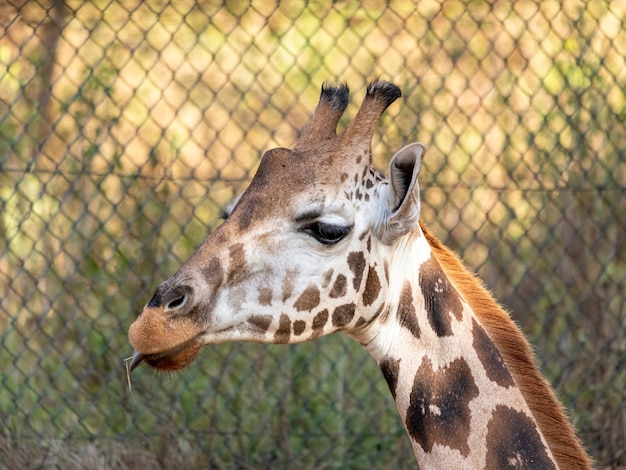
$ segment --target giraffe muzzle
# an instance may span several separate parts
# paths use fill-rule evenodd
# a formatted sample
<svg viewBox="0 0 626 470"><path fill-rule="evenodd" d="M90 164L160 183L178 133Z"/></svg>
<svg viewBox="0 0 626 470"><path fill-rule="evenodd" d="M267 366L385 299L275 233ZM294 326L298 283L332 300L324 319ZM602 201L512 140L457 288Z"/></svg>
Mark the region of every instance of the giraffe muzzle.
<svg viewBox="0 0 626 470"><path fill-rule="evenodd" d="M162 371L174 371L182 369L186 367L192 363L198 355L201 348L201 344L196 337L175 347L158 353L144 354L135 349L130 367L131 372L144 362L152 368Z"/></svg>
<svg viewBox="0 0 626 470"><path fill-rule="evenodd" d="M147 306L142 313L129 328L128 336L130 342L134 349L134 354L130 367L132 371L143 363L155 369L165 371L173 371L187 367L197 356L202 345L199 336L204 332L194 319L186 315L179 316L161 307L151 307Z"/></svg>

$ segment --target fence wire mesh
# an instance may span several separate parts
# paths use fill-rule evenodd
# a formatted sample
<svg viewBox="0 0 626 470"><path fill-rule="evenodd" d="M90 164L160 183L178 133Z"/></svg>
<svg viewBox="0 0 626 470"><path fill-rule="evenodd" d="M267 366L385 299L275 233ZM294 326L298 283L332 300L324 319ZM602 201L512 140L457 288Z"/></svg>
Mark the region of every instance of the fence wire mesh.
<svg viewBox="0 0 626 470"><path fill-rule="evenodd" d="M261 154L272 147L291 147L315 107L322 81L346 81L354 93L342 125L352 116L368 82L377 76L400 85L404 97L388 110L374 139L375 164L381 169L399 146L420 139L428 148L421 176L424 221L482 277L531 338L543 370L555 387L600 468L626 468L626 207L626 4L621 1L426 1L256 2L100 0L13 0L0 4L0 364L0 467L13 468L399 468L415 466L409 443L377 367L362 348L339 334L294 347L228 344L207 348L191 372L165 376L136 373L130 391L123 360L131 354L125 331L160 282L172 274L216 225L220 209L249 182Z"/></svg>

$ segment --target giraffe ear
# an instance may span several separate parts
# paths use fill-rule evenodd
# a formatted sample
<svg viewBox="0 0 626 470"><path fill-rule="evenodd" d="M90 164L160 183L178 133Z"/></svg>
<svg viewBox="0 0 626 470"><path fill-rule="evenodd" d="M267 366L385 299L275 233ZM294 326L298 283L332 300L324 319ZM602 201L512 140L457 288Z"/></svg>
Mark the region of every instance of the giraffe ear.
<svg viewBox="0 0 626 470"><path fill-rule="evenodd" d="M386 197L383 197L383 208L384 218L379 227L381 240L385 243L390 244L410 231L418 222L420 214L420 199L417 178L421 167L422 159L425 149L424 145L420 143L412 143L399 150L391 159L389 170L389 181Z"/></svg>

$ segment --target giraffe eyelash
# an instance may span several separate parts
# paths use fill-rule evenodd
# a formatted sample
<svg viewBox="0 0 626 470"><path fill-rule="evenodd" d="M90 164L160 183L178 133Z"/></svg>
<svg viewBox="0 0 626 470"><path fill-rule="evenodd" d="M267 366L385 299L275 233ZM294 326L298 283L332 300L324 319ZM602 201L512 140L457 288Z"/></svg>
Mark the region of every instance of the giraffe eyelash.
<svg viewBox="0 0 626 470"><path fill-rule="evenodd" d="M301 231L309 235L324 245L331 246L338 243L348 235L352 227L340 226L317 221L303 227Z"/></svg>

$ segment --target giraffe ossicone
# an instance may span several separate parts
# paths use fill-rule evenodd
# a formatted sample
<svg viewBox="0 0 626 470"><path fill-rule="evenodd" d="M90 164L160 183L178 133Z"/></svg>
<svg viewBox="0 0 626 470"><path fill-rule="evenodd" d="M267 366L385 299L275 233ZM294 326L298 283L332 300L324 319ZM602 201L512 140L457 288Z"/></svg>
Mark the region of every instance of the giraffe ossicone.
<svg viewBox="0 0 626 470"><path fill-rule="evenodd" d="M363 345L378 363L390 389L421 468L590 468L591 463L554 393L537 368L527 341L506 313L451 252L438 241L420 221L420 195L417 181L425 148L421 143L408 144L391 157L387 177L372 167L371 140L380 116L401 94L398 87L382 80L371 83L357 114L344 131L338 134L336 127L348 103L348 86L323 84L317 108L293 149L278 148L266 152L248 188L226 208L224 221L169 280L163 282L129 330L129 339L135 351L131 369L142 363L159 370L178 370L192 363L202 346L229 341L297 343L341 330Z"/></svg>

